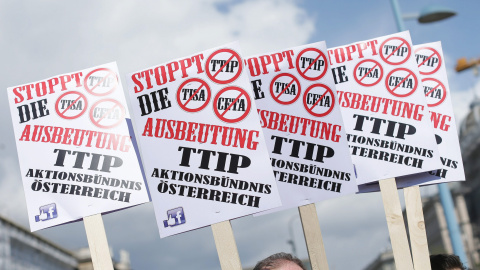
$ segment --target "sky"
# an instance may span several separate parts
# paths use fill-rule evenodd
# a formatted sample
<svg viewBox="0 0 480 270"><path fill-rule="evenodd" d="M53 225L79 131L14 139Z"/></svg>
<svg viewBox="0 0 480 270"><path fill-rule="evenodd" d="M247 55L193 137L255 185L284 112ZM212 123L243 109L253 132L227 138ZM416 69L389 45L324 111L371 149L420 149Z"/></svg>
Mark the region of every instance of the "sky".
<svg viewBox="0 0 480 270"><path fill-rule="evenodd" d="M8 87L39 80L55 75L116 61L122 75L237 40L241 43L243 56L248 56L324 40L330 48L397 32L390 1L378 0L359 1L253 0L221 0L71 1L0 1L0 85L3 90L0 98L0 214L21 225L28 228L27 213L6 90ZM221 269L212 233L209 227L160 240L151 202L143 205L103 216L107 237L116 257L120 249L126 249L130 254L133 269ZM330 269L362 269L390 245L380 193L347 196L316 204ZM457 126L467 113L469 105L476 93L480 93L480 83L472 70L456 73L454 67L459 57L480 58L479 35L473 31L479 24L477 12L480 7L479 1L458 1L398 0L403 13L414 13L431 4L449 7L459 13L455 17L439 22L422 25L415 21L406 21L405 26L410 32L414 44L442 41ZM248 268L266 256L280 251L291 252L291 246L287 243L290 227L299 258L308 257L297 208L259 217L244 217L231 221L242 265ZM68 249L76 249L88 246L83 222L39 230L38 234ZM433 192L431 187L422 191L423 195Z"/></svg>

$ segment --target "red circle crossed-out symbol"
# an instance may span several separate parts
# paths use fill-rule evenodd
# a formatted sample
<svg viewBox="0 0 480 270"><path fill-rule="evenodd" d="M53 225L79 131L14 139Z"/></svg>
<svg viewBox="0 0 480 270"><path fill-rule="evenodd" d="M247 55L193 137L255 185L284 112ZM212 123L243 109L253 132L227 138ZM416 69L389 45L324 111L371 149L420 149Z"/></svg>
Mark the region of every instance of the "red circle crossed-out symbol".
<svg viewBox="0 0 480 270"><path fill-rule="evenodd" d="M368 87L373 86L380 82L383 76L383 69L381 65L377 61L370 59L365 59L357 64L354 69L354 78L360 85Z"/></svg>
<svg viewBox="0 0 480 270"><path fill-rule="evenodd" d="M381 44L380 49L380 56L382 60L389 64L394 65L399 65L405 63L409 58L411 54L411 48L409 44L405 39L398 37L392 37L387 39Z"/></svg>
<svg viewBox="0 0 480 270"><path fill-rule="evenodd" d="M231 49L221 49L212 53L207 59L205 66L206 75L214 82L220 84L228 84L236 80L241 74L243 67L243 61L238 53Z"/></svg>
<svg viewBox="0 0 480 270"><path fill-rule="evenodd" d="M206 82L200 79L196 78L192 78L185 81L179 86L176 97L179 105L182 109L188 112L196 112L200 111L205 108L208 104L211 97L211 92L210 88ZM190 89L185 89L186 86L190 87Z"/></svg>
<svg viewBox="0 0 480 270"><path fill-rule="evenodd" d="M213 104L214 112L219 119L225 122L229 123L233 123L238 122L244 119L248 115L251 108L251 103L250 98L247 92L243 89L239 87L234 86L230 86L220 90L216 95ZM219 111L223 109L223 112Z"/></svg>
<svg viewBox="0 0 480 270"><path fill-rule="evenodd" d="M320 79L326 74L328 67L328 62L324 53L320 50L316 48L306 48L299 53L296 59L296 68L299 74L305 79L311 81L315 81ZM302 61L302 63L299 62Z"/></svg>
<svg viewBox="0 0 480 270"><path fill-rule="evenodd" d="M274 77L271 82L270 87L270 93L273 99L280 104L285 105L291 104L295 102L300 96L301 88L299 80L291 74L287 73L281 73Z"/></svg>
<svg viewBox="0 0 480 270"><path fill-rule="evenodd" d="M335 99L333 91L327 86L323 84L313 84L305 90L303 98L303 102L304 106L308 113L314 116L318 117L322 117L327 115L334 109ZM327 111L319 110L317 109L322 109L327 107ZM330 100L327 99L330 98Z"/></svg>
<svg viewBox="0 0 480 270"><path fill-rule="evenodd" d="M102 99L93 104L90 110L89 115L90 119L95 126L106 129L114 128L123 122L125 118L125 113L126 113L125 109L122 104L118 101L113 99Z"/></svg>
<svg viewBox="0 0 480 270"><path fill-rule="evenodd" d="M419 70L420 74L425 75L429 75L433 74L439 70L441 66L442 62L442 58L439 53L438 51L433 48L429 47L422 47L415 50L416 57Z"/></svg>
<svg viewBox="0 0 480 270"><path fill-rule="evenodd" d="M418 85L418 81L417 78L413 72L405 68L398 68L393 70L386 76L385 83L387 90L393 95L399 97L405 97L409 96L414 93Z"/></svg>
<svg viewBox="0 0 480 270"><path fill-rule="evenodd" d="M107 68L99 68L92 71L85 76L84 81L84 87L86 91L95 96L105 96L113 92L117 88L118 84L118 79L117 74L113 71Z"/></svg>
<svg viewBox="0 0 480 270"><path fill-rule="evenodd" d="M424 78L426 79L422 79L423 86L424 88L424 92L427 99L427 103L428 107L433 107L437 106L441 104L445 101L447 94L446 88L443 83L436 79L432 78ZM433 86L435 87L430 87Z"/></svg>
<svg viewBox="0 0 480 270"><path fill-rule="evenodd" d="M86 97L82 93L75 91L70 91L61 95L57 100L55 104L55 109L57 114L61 117L65 119L69 119L69 120L77 118L84 114L87 110L88 104Z"/></svg>

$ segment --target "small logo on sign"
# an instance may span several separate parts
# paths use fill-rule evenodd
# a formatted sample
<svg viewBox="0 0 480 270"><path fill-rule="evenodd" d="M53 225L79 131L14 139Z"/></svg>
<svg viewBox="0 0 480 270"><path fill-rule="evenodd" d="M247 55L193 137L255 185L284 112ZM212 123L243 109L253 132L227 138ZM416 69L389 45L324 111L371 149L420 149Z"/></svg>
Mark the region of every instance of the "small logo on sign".
<svg viewBox="0 0 480 270"><path fill-rule="evenodd" d="M229 84L236 80L241 74L243 68L242 59L238 53L231 49L225 48L216 51L209 56L206 61L205 64L206 75L214 82L220 84Z"/></svg>
<svg viewBox="0 0 480 270"><path fill-rule="evenodd" d="M383 69L381 65L376 61L372 59L367 59L360 62L355 66L354 73L354 78L357 83L363 86L369 87L375 85L380 82L383 76Z"/></svg>
<svg viewBox="0 0 480 270"><path fill-rule="evenodd" d="M219 91L216 95L214 99L213 107L215 115L221 120L228 123L233 123L238 122L242 120L247 117L251 108L251 103L249 95L246 91L239 87L233 86L229 86Z"/></svg>
<svg viewBox="0 0 480 270"><path fill-rule="evenodd" d="M442 59L439 52L433 48L429 47L422 47L415 50L415 56L416 60L419 70L420 74L425 75L429 75L433 74L439 70L441 66L442 62Z"/></svg>
<svg viewBox="0 0 480 270"><path fill-rule="evenodd" d="M432 78L425 78L427 79L422 79L423 89L424 87L424 93L426 97L428 107L434 107L439 105L442 104L445 99L447 94L446 87L439 80Z"/></svg>
<svg viewBox="0 0 480 270"><path fill-rule="evenodd" d="M418 85L418 81L414 73L408 69L402 68L398 68L391 71L386 77L385 84L388 91L393 95L397 97L405 97L409 96L414 93Z"/></svg>
<svg viewBox="0 0 480 270"><path fill-rule="evenodd" d="M178 89L177 94L177 101L181 109L182 109L188 112L197 112L205 108L210 100L211 96L211 92L210 88L206 82L200 79L195 78L191 78L183 82Z"/></svg>
<svg viewBox="0 0 480 270"><path fill-rule="evenodd" d="M84 81L84 86L86 91L95 96L105 96L111 93L116 90L117 86L119 85L119 81L117 75L114 71L107 68L99 68L92 71L85 76Z"/></svg>
<svg viewBox="0 0 480 270"><path fill-rule="evenodd" d="M87 98L81 93L77 91L70 91L61 95L57 100L55 105L55 109L58 115L62 118L70 120L77 118L84 114L86 112L88 105Z"/></svg>
<svg viewBox="0 0 480 270"><path fill-rule="evenodd" d="M92 105L90 109L89 115L90 119L95 126L106 129L114 128L124 122L126 111L122 104L118 101L113 99L101 99Z"/></svg>
<svg viewBox="0 0 480 270"><path fill-rule="evenodd" d="M281 73L272 79L270 86L270 92L273 99L280 104L285 105L292 104L300 97L301 87L299 80L291 74L287 73Z"/></svg>
<svg viewBox="0 0 480 270"><path fill-rule="evenodd" d="M306 48L298 54L296 61L296 67L299 74L301 76L305 79L311 81L316 81L321 79L326 73L328 69L328 66L325 54L320 50L316 48Z"/></svg>
<svg viewBox="0 0 480 270"><path fill-rule="evenodd" d="M409 58L411 54L411 50L409 42L402 38L398 37L391 37L383 42L380 46L381 51L380 56L385 63L392 65L399 65L405 63Z"/></svg>
<svg viewBox="0 0 480 270"><path fill-rule="evenodd" d="M54 204L53 202L52 204L50 204L39 207L40 213L40 214L35 216L35 221L37 222L41 221L45 221L53 219L58 217L58 215L55 202Z"/></svg>
<svg viewBox="0 0 480 270"><path fill-rule="evenodd" d="M163 221L164 225L165 228L170 227L172 227L180 225L186 223L185 215L184 214L183 207L179 207L167 211L167 215L168 219Z"/></svg>
<svg viewBox="0 0 480 270"><path fill-rule="evenodd" d="M318 117L322 117L327 115L333 110L335 102L335 98L332 90L327 86L323 84L314 84L309 87L306 90L303 98L303 102L307 112L314 116Z"/></svg>

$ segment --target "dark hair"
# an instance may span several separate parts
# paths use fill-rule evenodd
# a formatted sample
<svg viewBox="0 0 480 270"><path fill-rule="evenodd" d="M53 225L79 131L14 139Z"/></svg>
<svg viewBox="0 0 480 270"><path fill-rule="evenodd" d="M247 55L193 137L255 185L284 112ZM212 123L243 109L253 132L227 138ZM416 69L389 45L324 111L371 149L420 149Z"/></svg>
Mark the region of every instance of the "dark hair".
<svg viewBox="0 0 480 270"><path fill-rule="evenodd" d="M437 255L431 255L430 257L430 261L432 269L433 270L449 270L457 268L464 270L468 269L463 265L458 256L454 255L443 254L439 254Z"/></svg>
<svg viewBox="0 0 480 270"><path fill-rule="evenodd" d="M296 264L304 270L306 270L301 261L297 258L287 253L281 252L272 255L262 260L257 263L253 270L269 270L274 269L280 266L283 262L287 261L288 262L292 262Z"/></svg>

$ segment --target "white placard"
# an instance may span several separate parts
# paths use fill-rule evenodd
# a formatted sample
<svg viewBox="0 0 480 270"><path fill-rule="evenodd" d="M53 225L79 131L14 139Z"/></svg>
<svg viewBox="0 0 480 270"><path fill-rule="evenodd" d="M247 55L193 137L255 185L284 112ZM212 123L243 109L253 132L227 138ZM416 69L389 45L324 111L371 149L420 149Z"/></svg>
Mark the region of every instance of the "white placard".
<svg viewBox="0 0 480 270"><path fill-rule="evenodd" d="M64 74L28 84L7 88L8 95L28 211L30 227L33 231L81 219L87 216L108 212L148 202L149 198L125 119L129 115L116 63L110 63L104 65Z"/></svg>
<svg viewBox="0 0 480 270"><path fill-rule="evenodd" d="M431 123L429 119L428 109L417 67L409 33L403 32L396 34L329 49L328 56L333 68L333 73L351 152L357 175L357 184L363 184L389 178L396 177L438 169L442 167Z"/></svg>
<svg viewBox="0 0 480 270"><path fill-rule="evenodd" d="M423 92L427 100L429 113L429 117L433 125L441 159L442 165L442 169L397 178L397 187L402 188L418 184L425 185L456 181L464 181L465 177L462 158L455 121L453 107L451 101L451 93L448 82L445 61L440 41L431 43L413 46L415 57L423 86ZM366 192L376 191L380 190L377 184L373 183L359 186L360 192Z"/></svg>
<svg viewBox="0 0 480 270"><path fill-rule="evenodd" d="M357 192L357 186L345 133L334 82L327 56L327 49L324 41L283 50L249 57L246 61L252 87L254 91L262 128L263 128L271 161L283 204L280 208L269 210L268 213L292 207L300 206Z"/></svg>
<svg viewBox="0 0 480 270"><path fill-rule="evenodd" d="M238 43L232 43L224 46L204 51L188 57L178 59L127 75L128 87L133 108L134 122L141 151L161 238L276 207L281 205L262 130L260 126L256 108Z"/></svg>

